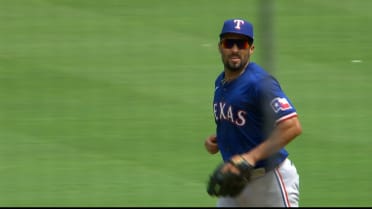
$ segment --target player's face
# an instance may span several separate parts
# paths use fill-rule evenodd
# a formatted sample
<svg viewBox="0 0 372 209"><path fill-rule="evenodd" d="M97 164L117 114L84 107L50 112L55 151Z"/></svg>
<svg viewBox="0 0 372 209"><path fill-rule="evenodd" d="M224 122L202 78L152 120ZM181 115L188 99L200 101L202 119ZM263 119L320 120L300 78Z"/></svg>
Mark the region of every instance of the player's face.
<svg viewBox="0 0 372 209"><path fill-rule="evenodd" d="M245 36L234 34L226 34L221 40L219 43L219 50L221 54L222 61L225 67L225 69L227 69L231 71L238 71L243 69L249 61L250 57L253 53L254 49L254 45L249 45L249 41L248 40Z"/></svg>

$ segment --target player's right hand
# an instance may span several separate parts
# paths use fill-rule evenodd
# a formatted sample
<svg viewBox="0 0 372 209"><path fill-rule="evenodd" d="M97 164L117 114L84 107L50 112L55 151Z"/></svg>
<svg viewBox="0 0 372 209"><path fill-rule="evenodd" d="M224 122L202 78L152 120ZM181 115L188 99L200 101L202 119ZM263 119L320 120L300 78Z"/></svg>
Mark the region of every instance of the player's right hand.
<svg viewBox="0 0 372 209"><path fill-rule="evenodd" d="M214 154L218 153L219 150L217 142L217 138L215 134L214 135L208 136L207 139L206 139L204 144L206 149L210 154Z"/></svg>

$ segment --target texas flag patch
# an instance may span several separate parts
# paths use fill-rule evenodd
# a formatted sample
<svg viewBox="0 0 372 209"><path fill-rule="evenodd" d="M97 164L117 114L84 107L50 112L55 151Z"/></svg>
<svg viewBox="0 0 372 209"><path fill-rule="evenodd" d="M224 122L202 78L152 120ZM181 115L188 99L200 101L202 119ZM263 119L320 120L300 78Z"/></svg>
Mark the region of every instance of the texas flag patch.
<svg viewBox="0 0 372 209"><path fill-rule="evenodd" d="M280 111L284 111L287 110L292 109L292 107L286 98L276 97L278 98L273 99L271 102L271 106L276 113Z"/></svg>

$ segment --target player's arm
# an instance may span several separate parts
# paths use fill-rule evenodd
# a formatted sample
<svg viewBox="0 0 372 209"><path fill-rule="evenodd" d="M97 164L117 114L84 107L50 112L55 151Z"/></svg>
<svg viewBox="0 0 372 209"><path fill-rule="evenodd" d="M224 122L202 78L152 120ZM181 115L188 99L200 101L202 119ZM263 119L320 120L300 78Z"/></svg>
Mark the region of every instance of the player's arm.
<svg viewBox="0 0 372 209"><path fill-rule="evenodd" d="M302 128L299 120L297 116L295 116L284 120L278 123L269 138L255 148L248 152L242 155L243 158L253 165L255 165L259 161L267 158L274 154L293 140L302 133ZM238 158L241 156L236 156L233 158Z"/></svg>

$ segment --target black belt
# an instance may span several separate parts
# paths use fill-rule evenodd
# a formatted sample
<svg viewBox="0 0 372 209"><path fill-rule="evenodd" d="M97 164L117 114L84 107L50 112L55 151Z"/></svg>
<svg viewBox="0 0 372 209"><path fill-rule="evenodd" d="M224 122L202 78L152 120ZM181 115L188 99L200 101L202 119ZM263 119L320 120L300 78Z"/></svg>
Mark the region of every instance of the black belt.
<svg viewBox="0 0 372 209"><path fill-rule="evenodd" d="M252 173L252 177L250 178L257 178L263 176L267 173L273 170L281 165L286 159L284 159L284 160L277 164L272 164L260 167L254 168L253 172Z"/></svg>

